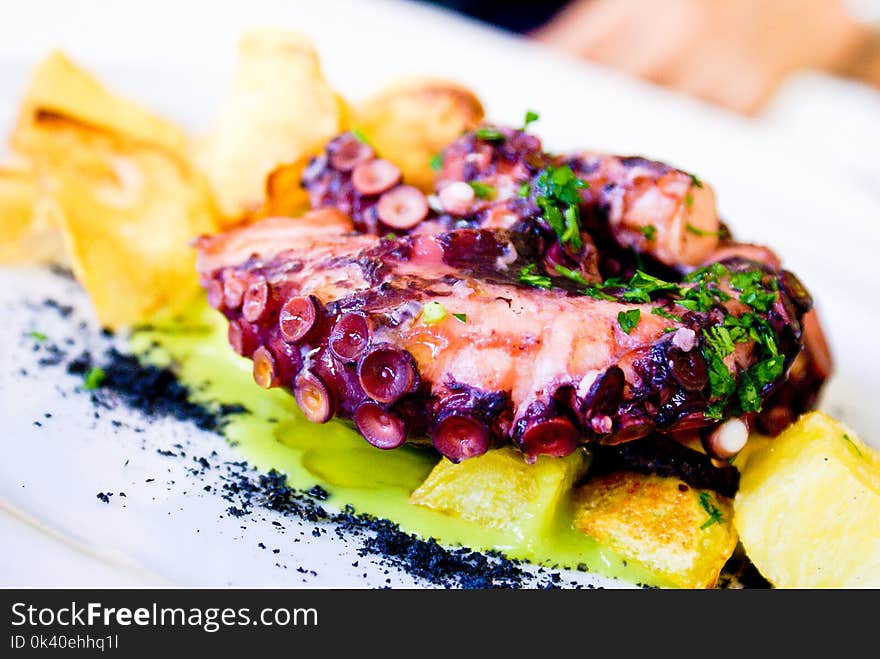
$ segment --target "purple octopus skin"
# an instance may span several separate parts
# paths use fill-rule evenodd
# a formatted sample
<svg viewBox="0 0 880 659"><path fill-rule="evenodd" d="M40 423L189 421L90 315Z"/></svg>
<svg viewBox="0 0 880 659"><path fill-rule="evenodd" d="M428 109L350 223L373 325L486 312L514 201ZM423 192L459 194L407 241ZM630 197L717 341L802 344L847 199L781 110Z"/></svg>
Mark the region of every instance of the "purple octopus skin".
<svg viewBox="0 0 880 659"><path fill-rule="evenodd" d="M793 275L736 255L679 283L662 282L643 272L642 281L605 281L600 290L563 276L537 286L523 281L522 272L541 260L547 241L532 232L498 228L443 228L397 237L379 237L354 231L355 224L336 208L323 208L300 218L274 218L198 241L198 269L210 303L228 318L230 341L237 352L253 359L255 380L264 387L280 386L292 391L306 418L321 423L335 416L351 420L369 443L387 449L426 437L450 460L459 461L506 443L515 443L531 460L539 455L566 455L585 442L616 444L660 433L673 435L709 431L730 415L750 415L778 388L802 346L803 297L791 298ZM717 352L730 318L755 328L757 339L742 331L729 352ZM744 303L741 279L761 295L761 312Z"/></svg>
<svg viewBox="0 0 880 659"><path fill-rule="evenodd" d="M422 220L407 230L418 233L480 227L508 229L525 237L537 253L537 274L556 278L560 269L584 282L599 283L613 276L628 279L639 269L675 282L694 268L741 254L782 276L780 261L768 248L737 243L717 216L712 187L691 174L665 164L636 156L624 157L588 152L559 157L546 153L537 137L521 130L493 127L467 133L444 151L435 194L428 197L429 209ZM314 160L303 181L314 207L335 207L351 215L358 230L379 235L396 228L379 220L376 208L381 195L361 193L353 183L351 165L335 166L339 150L355 151L363 162L376 161L372 149L347 132L329 143L324 153ZM788 379L777 390L755 420L760 430L775 435L800 414L813 407L833 364L814 311L806 312L805 348L795 362ZM547 176L567 169L580 183L578 211L580 241L563 241L546 221L541 196L548 197ZM404 186L400 179L393 179L396 187Z"/></svg>

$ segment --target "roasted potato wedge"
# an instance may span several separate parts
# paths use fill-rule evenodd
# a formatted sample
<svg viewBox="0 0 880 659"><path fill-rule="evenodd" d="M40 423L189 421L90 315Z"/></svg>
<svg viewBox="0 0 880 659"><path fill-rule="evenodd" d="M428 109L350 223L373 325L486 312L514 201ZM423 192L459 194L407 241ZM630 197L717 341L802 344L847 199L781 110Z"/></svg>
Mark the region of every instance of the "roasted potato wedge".
<svg viewBox="0 0 880 659"><path fill-rule="evenodd" d="M880 454L868 446L843 424L820 412L814 412L804 416L778 436L755 450L744 465L740 488L735 500L735 523L747 554L762 574L774 585L781 588L880 588Z"/></svg>
<svg viewBox="0 0 880 659"><path fill-rule="evenodd" d="M398 165L406 182L428 192L433 190L434 173L431 167L431 158L467 130L474 128L483 121L484 111L478 98L467 88L446 80L420 78L404 80L395 83L360 105L356 114L355 123L380 155Z"/></svg>
<svg viewBox="0 0 880 659"><path fill-rule="evenodd" d="M307 38L299 33L273 29L253 29L244 33L239 42L237 67L230 92L222 106L214 127L200 149L199 159L209 179L226 224L232 224L251 214L259 214L264 205L267 176L283 163L295 163L318 151L328 139L343 130L349 113L346 103L329 85L323 76L315 49Z"/></svg>
<svg viewBox="0 0 880 659"><path fill-rule="evenodd" d="M721 569L737 546L737 535L733 526L733 513L731 501L711 491L691 488L679 479L621 471L592 478L576 492L574 526L626 559L639 563L673 586L685 588L710 588L716 585Z"/></svg>
<svg viewBox="0 0 880 659"><path fill-rule="evenodd" d="M455 464L446 459L441 460L421 486L412 493L409 502L466 520L482 527L512 532L522 541L541 537L553 519L560 498L566 495L574 482L584 471L588 463L585 452L579 450L565 458L541 457L533 464L526 463L520 451L510 447L491 450L483 455Z"/></svg>

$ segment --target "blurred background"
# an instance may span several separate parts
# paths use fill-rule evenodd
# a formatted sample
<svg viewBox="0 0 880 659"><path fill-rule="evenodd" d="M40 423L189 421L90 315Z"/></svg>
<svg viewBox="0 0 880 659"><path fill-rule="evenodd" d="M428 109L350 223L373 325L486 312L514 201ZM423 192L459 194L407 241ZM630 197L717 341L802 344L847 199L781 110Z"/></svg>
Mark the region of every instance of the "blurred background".
<svg viewBox="0 0 880 659"><path fill-rule="evenodd" d="M874 164L880 141L880 0L546 0L539 2L518 3L501 0L421 0L427 4L441 6L572 55L754 119L763 127L823 153L835 163L849 169L860 183L880 196L880 168Z"/></svg>
<svg viewBox="0 0 880 659"><path fill-rule="evenodd" d="M880 0L547 0L543 2L513 3L496 0L428 0L429 4L440 5L575 55L745 114L759 113L790 78L806 70L880 86Z"/></svg>

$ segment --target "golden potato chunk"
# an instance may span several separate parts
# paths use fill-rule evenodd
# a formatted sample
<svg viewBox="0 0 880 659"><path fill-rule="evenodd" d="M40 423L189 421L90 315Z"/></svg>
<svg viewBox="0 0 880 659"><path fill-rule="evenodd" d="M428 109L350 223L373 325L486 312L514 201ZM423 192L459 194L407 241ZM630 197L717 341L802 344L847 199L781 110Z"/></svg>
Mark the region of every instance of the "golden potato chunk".
<svg viewBox="0 0 880 659"><path fill-rule="evenodd" d="M865 444L847 427L822 413L814 412L802 417L774 440L754 452L745 464L739 491L735 499L735 523L748 556L764 576L778 588L835 588L880 587L880 455Z"/></svg>
<svg viewBox="0 0 880 659"><path fill-rule="evenodd" d="M478 98L468 89L446 80L426 79L406 79L393 84L361 105L355 119L357 127L361 130L380 156L393 162L399 166L406 182L428 192L433 190L434 174L430 159L466 131L474 128L483 120L484 110Z"/></svg>
<svg viewBox="0 0 880 659"><path fill-rule="evenodd" d="M441 460L421 486L412 493L410 502L481 526L514 533L521 540L533 539L540 536L552 521L560 498L569 492L573 483L584 471L587 465L586 453L579 450L565 458L541 457L533 464L526 463L521 452L513 447L504 447L456 464L445 459Z"/></svg>
<svg viewBox="0 0 880 659"><path fill-rule="evenodd" d="M639 563L672 585L684 588L709 588L715 585L722 568L737 545L737 536L732 524L733 514L730 500L711 491L694 489L675 478L626 472L616 472L593 478L576 493L574 526L626 559Z"/></svg>

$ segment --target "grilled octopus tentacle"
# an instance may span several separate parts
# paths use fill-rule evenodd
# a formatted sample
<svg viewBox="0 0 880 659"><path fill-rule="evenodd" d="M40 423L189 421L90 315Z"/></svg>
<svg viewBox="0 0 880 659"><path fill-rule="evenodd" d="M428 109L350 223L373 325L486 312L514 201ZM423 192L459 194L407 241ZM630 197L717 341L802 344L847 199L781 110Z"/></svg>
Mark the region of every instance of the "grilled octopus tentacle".
<svg viewBox="0 0 880 659"><path fill-rule="evenodd" d="M282 386L292 391L305 416L321 423L335 415L351 420L371 444L384 448L399 446L405 439L428 435L439 452L456 461L482 453L492 446L513 441L527 456L566 455L582 442L618 443L660 432L672 434L710 429L733 414L752 414L779 384L801 347L804 300L792 298L793 275L735 256L677 284L648 278L640 285L619 283L585 296L582 284L563 279L547 291L520 283L521 268L540 258L541 247L527 233L497 228L446 229L387 238L351 233L352 224L333 209L321 209L297 219L273 218L229 233L200 239L198 269L211 303L230 320L230 340L236 350L254 360L254 377L261 386ZM427 302L442 304L443 316L426 316L422 310ZM626 324L620 315L638 311Z"/></svg>

